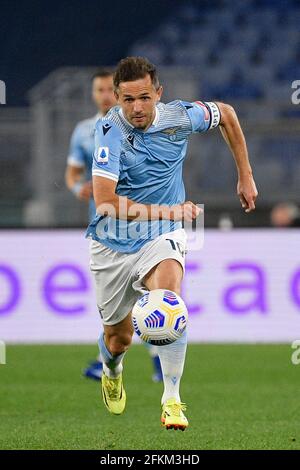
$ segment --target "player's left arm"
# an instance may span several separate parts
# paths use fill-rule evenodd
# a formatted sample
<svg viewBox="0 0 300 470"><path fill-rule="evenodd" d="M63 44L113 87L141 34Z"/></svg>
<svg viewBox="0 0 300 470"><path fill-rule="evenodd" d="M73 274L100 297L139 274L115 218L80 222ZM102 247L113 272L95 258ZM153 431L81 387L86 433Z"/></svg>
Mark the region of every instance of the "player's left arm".
<svg viewBox="0 0 300 470"><path fill-rule="evenodd" d="M247 213L255 209L255 202L258 195L257 189L253 178L251 165L250 165L245 138L235 111L233 107L227 104L221 103L216 103L220 111L221 117L219 126L223 137L233 155L237 167L238 177L237 192L242 206Z"/></svg>

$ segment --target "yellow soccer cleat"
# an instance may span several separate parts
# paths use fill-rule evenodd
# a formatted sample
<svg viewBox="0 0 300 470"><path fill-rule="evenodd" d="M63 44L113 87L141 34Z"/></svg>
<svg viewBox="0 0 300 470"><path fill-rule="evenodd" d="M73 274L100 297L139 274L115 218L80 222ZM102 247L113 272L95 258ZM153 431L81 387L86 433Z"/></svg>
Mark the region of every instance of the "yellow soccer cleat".
<svg viewBox="0 0 300 470"><path fill-rule="evenodd" d="M126 402L126 395L123 384L122 373L118 378L114 379L108 377L103 373L101 382L103 399L105 405L109 411L113 414L118 415L122 414L125 408Z"/></svg>
<svg viewBox="0 0 300 470"><path fill-rule="evenodd" d="M188 425L188 421L183 412L186 410L186 404L178 402L175 398L170 398L164 403L162 410L161 421L163 426L167 429L175 429L175 430L179 429L184 431Z"/></svg>

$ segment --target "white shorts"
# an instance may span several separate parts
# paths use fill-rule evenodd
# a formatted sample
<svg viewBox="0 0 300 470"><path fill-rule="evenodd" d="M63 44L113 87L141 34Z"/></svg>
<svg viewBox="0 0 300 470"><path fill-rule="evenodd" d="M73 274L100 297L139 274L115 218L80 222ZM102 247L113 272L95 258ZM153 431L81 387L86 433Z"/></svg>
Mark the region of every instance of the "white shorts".
<svg viewBox="0 0 300 470"><path fill-rule="evenodd" d="M166 259L175 259L181 264L184 273L185 269L184 265L186 250L186 243L187 237L184 229L178 229L173 232L166 233L147 243L137 252L133 253L123 253L115 251L94 240L91 241L90 248L90 268L95 280L96 288L97 306L104 325L114 325L122 321L131 311L137 299L148 290L143 283L143 279L148 272L159 263Z"/></svg>

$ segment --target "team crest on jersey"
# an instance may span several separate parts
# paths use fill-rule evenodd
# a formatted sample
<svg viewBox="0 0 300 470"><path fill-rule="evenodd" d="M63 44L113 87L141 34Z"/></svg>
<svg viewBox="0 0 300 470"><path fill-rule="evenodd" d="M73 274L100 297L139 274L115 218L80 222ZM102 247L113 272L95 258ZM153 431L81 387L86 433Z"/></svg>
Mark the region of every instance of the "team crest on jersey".
<svg viewBox="0 0 300 470"><path fill-rule="evenodd" d="M99 147L97 153L97 162L101 164L103 163L107 163L108 161L109 152L109 148L107 147Z"/></svg>
<svg viewBox="0 0 300 470"><path fill-rule="evenodd" d="M169 128L163 130L162 133L167 135L169 140L174 141L178 140L177 139L177 135L176 133L179 128L178 125L177 127Z"/></svg>

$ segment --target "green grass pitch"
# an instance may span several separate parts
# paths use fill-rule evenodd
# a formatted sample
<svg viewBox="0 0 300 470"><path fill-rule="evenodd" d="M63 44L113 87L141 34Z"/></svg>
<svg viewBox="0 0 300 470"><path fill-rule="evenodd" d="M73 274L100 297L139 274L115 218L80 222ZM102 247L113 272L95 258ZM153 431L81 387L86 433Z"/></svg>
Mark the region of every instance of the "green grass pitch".
<svg viewBox="0 0 300 470"><path fill-rule="evenodd" d="M97 354L96 346L7 346L7 365L0 367L0 449L155 449L183 450L193 449L300 449L299 400L300 366L291 365L292 348L288 345L190 345L182 385L182 398L188 405L187 415L191 425L185 432L164 430L160 425L160 400L162 385L151 383L151 363L146 349L140 345L134 345L127 354L125 361L124 381L127 393L127 407L123 416L112 416L105 410L100 393L99 384L83 378L80 373L87 361Z"/></svg>

